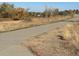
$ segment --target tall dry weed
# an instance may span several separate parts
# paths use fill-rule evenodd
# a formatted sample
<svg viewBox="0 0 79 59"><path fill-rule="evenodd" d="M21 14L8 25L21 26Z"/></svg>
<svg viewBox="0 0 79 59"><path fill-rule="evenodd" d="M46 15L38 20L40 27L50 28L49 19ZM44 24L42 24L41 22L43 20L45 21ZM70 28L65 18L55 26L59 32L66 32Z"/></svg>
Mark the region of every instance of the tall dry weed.
<svg viewBox="0 0 79 59"><path fill-rule="evenodd" d="M78 48L79 42L79 24L77 23L73 23L75 24L68 24L65 26L64 27L62 33L63 38L66 40L68 40L72 43Z"/></svg>

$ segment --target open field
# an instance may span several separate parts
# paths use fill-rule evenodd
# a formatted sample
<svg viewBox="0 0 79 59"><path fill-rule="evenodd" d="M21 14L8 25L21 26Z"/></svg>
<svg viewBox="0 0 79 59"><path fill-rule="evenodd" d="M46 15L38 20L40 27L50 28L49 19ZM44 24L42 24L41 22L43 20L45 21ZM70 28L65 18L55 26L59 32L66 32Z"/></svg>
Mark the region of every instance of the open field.
<svg viewBox="0 0 79 59"><path fill-rule="evenodd" d="M0 56L79 56L79 6L79 2L0 2Z"/></svg>

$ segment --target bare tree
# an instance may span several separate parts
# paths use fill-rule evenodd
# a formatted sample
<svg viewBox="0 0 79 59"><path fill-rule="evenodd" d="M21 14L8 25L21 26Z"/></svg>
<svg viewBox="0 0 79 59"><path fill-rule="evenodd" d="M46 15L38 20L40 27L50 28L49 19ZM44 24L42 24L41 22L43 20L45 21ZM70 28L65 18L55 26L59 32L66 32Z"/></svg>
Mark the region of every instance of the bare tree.
<svg viewBox="0 0 79 59"><path fill-rule="evenodd" d="M58 8L54 8L46 6L45 7L45 12L44 10L45 17L51 17L49 16L57 15L59 13L59 9Z"/></svg>

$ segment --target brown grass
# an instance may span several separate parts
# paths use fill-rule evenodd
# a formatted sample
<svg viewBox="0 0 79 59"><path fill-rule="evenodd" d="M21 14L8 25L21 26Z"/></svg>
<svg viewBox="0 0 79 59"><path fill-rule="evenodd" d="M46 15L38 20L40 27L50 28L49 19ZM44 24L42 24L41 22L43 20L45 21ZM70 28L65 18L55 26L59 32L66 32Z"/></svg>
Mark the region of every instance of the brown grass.
<svg viewBox="0 0 79 59"><path fill-rule="evenodd" d="M9 31L23 28L34 26L38 25L45 24L56 21L64 20L72 17L68 16L54 16L56 17L44 18L32 18L32 21L28 22L28 21L19 20L15 21L8 19L10 20L6 21L6 18L0 18L2 19L0 20L5 19L5 21L0 21L0 32Z"/></svg>
<svg viewBox="0 0 79 59"><path fill-rule="evenodd" d="M68 24L65 26L64 27L62 31L62 37L66 40L67 40L71 41L77 48L79 44L79 23L75 23L73 24Z"/></svg>
<svg viewBox="0 0 79 59"><path fill-rule="evenodd" d="M31 38L24 41L23 44L24 46L29 48L31 52L35 54L35 55L42 56L53 56L51 55L56 56L62 56L66 55L64 56L77 55L75 56L79 55L79 46L78 48L79 42L79 31L78 33L79 29L78 31L79 27L79 24L68 24L62 28L56 29L42 34ZM63 38L58 38L61 36ZM64 40L61 39L64 38Z"/></svg>

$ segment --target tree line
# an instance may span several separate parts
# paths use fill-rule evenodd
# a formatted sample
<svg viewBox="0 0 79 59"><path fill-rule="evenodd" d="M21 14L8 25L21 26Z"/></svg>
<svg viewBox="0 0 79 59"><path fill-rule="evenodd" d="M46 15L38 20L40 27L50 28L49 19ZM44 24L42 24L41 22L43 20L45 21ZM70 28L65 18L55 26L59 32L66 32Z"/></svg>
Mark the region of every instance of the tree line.
<svg viewBox="0 0 79 59"><path fill-rule="evenodd" d="M48 17L58 15L65 15L63 16L69 15L73 16L75 14L79 14L79 10L78 9L74 10L76 9L72 10L67 10L61 11L60 12L58 8L49 8L46 6L44 11L42 12L28 12L29 9L27 8L28 9L21 8L17 8L12 4L6 3L2 3L0 6L0 18L12 18L14 20L18 20L22 19L22 20L32 17Z"/></svg>

